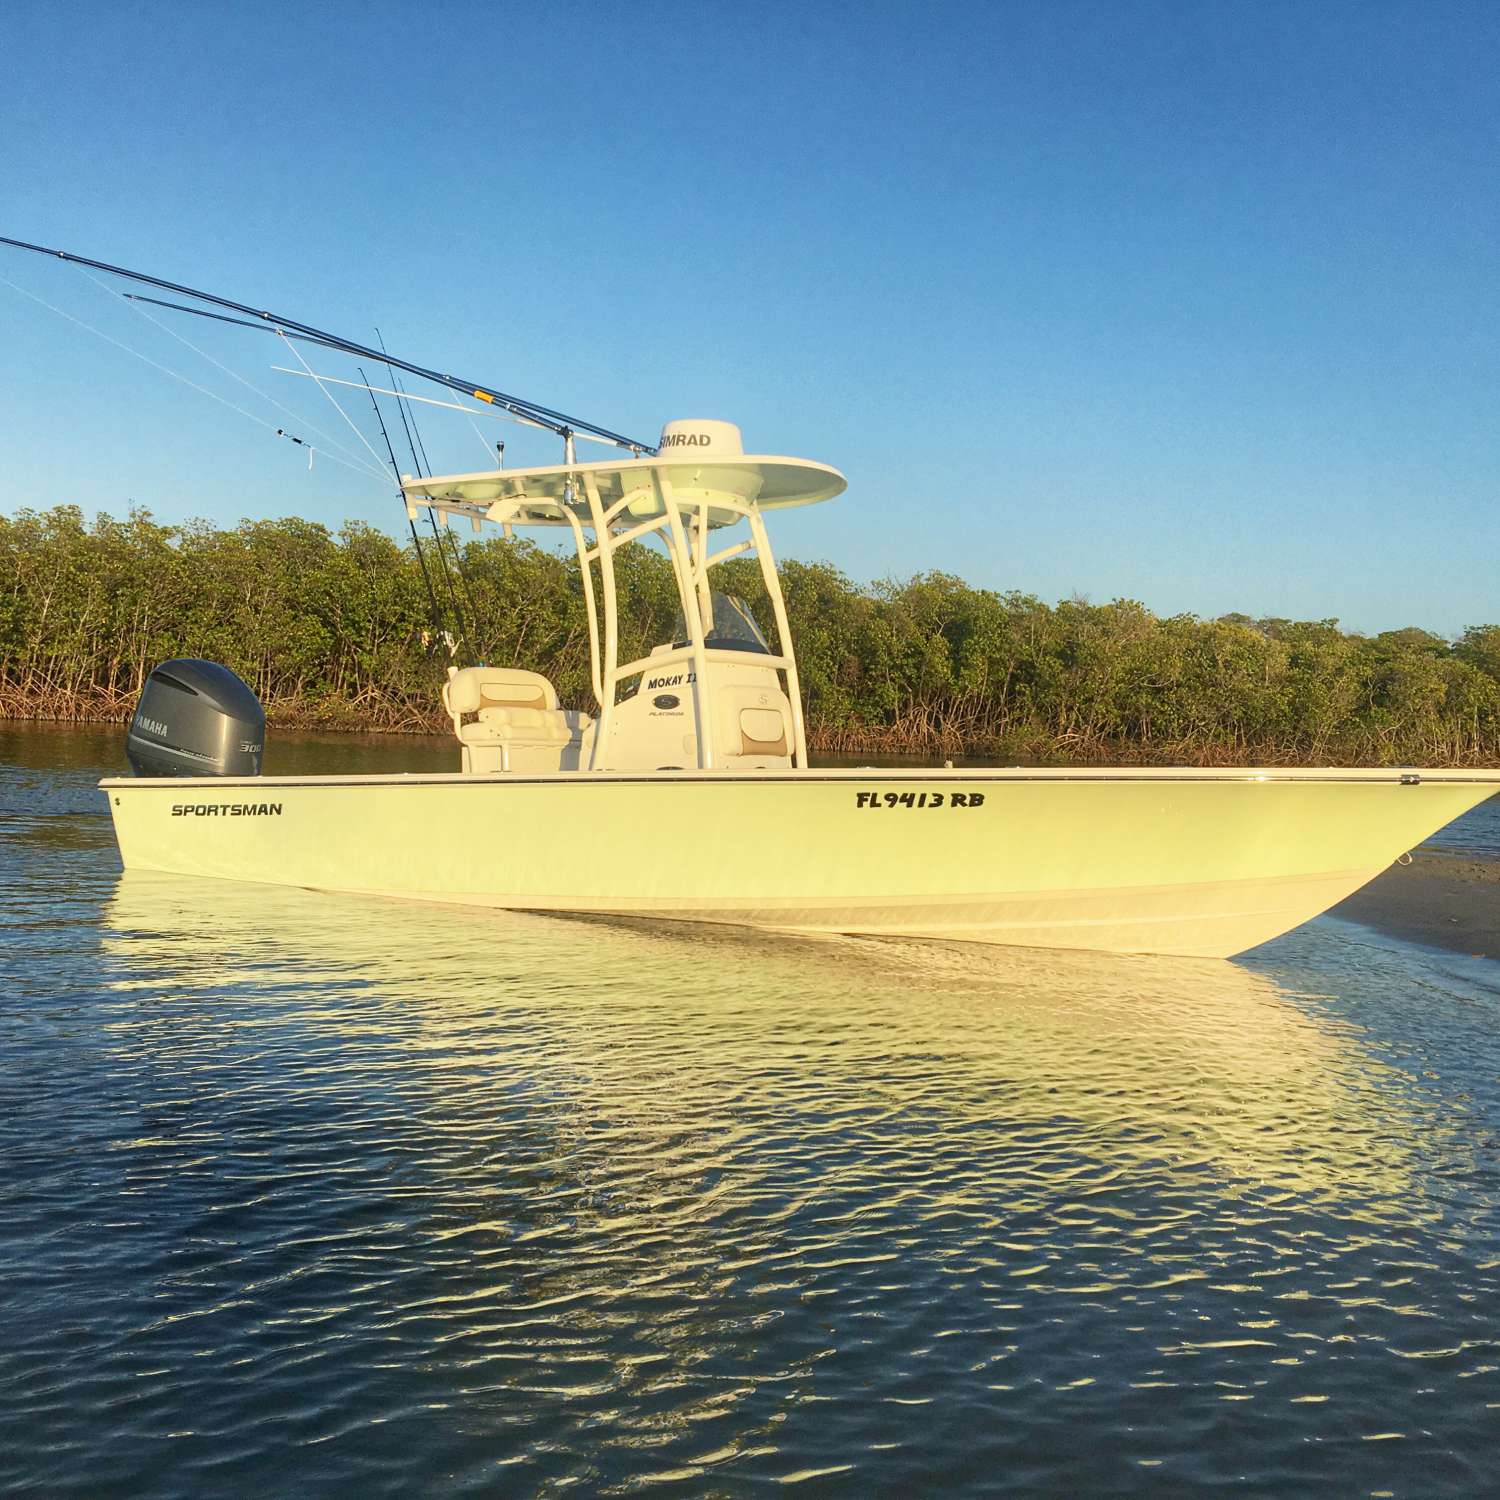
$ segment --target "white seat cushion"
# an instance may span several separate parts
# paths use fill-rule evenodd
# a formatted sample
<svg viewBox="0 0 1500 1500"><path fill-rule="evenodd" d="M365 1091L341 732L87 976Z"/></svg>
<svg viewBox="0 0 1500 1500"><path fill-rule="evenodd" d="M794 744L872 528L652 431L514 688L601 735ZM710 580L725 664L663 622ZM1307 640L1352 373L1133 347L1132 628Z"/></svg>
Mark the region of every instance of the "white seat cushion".
<svg viewBox="0 0 1500 1500"><path fill-rule="evenodd" d="M562 711L512 707L482 709L476 722L463 725L459 731L459 740L468 745L499 744L567 745L575 738L575 727L569 721L571 717Z"/></svg>
<svg viewBox="0 0 1500 1500"><path fill-rule="evenodd" d="M514 668L472 667L455 672L443 687L443 702L451 714L460 715L477 712L484 708L525 707L548 710L557 709L557 696L552 684L541 674Z"/></svg>

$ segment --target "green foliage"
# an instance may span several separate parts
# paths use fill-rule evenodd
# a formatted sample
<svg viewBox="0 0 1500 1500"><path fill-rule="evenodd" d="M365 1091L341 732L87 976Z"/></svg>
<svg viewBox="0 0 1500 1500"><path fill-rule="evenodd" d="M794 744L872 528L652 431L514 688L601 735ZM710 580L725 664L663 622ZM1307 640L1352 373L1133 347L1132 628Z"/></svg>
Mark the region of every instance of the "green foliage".
<svg viewBox="0 0 1500 1500"><path fill-rule="evenodd" d="M1475 763L1500 761L1500 625L1472 626L1455 644L1415 627L1364 637L1342 631L1335 620L1158 617L1137 601L1045 603L1029 595L975 589L940 572L861 588L827 564L789 561L781 571L814 745L825 750L979 755L1009 760L1134 760L1206 763ZM223 660L252 684L275 721L386 729L443 728L438 693L448 664L415 550L357 522L335 534L303 519L164 527L140 510L122 521L66 506L0 518L0 717L124 717L152 664L176 654ZM463 637L460 658L530 666L548 673L569 705L591 707L588 624L576 565L526 541L451 537L441 563L430 542L424 549L444 628ZM678 601L666 559L641 547L618 555L620 659L634 659L669 637ZM725 563L720 587L744 596L772 640L775 626L756 560Z"/></svg>

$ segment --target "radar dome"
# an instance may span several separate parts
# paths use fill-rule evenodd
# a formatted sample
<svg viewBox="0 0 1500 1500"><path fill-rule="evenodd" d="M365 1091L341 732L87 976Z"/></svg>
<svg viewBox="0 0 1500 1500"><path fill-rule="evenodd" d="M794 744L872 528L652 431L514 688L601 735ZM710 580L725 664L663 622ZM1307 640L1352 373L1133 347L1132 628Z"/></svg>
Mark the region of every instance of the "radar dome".
<svg viewBox="0 0 1500 1500"><path fill-rule="evenodd" d="M658 449L662 457L725 459L742 457L744 451L740 430L736 424L725 421L708 419L681 419L668 422L663 427Z"/></svg>

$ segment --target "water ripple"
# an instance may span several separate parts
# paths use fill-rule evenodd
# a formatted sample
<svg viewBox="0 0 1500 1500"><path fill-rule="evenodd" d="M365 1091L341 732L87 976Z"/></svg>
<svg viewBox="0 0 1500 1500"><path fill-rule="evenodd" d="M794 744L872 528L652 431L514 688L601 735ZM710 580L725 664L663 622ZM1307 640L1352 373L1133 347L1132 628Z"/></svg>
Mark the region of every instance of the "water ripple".
<svg viewBox="0 0 1500 1500"><path fill-rule="evenodd" d="M1500 1407L1500 992L1487 967L1442 961L1333 921L1279 942L1254 967L833 940L789 941L727 931L483 913L119 873L83 773L42 809L0 795L0 850L18 876L4 913L6 985L0 1020L0 1269L4 1269L0 1491L35 1495L729 1493L781 1483L815 1494L1297 1492L1469 1495L1486 1491Z"/></svg>

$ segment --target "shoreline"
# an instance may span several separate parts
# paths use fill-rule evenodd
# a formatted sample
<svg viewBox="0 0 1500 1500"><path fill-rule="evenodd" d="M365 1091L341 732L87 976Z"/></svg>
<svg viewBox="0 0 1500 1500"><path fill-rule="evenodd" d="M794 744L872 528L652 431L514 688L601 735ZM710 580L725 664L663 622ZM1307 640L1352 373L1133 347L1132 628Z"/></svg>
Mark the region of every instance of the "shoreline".
<svg viewBox="0 0 1500 1500"><path fill-rule="evenodd" d="M1401 938L1473 957L1500 960L1500 862L1451 852L1415 851L1409 864L1393 866L1327 913Z"/></svg>
<svg viewBox="0 0 1500 1500"><path fill-rule="evenodd" d="M1396 765L1385 758L1374 760L1332 750L1318 755L1298 755L1246 746L1232 748L1212 745L1148 744L1103 740L1085 745L1064 746L1044 736L1022 736L1013 743L984 737L972 740L939 732L914 735L902 726L834 726L812 719L807 724L808 752L826 763L848 763L874 756L905 764L1028 767L1188 767L1199 769L1358 767ZM345 712L329 703L266 703L268 735L279 734L410 739L450 737L452 724L444 711L407 702L388 703L385 715L371 715L368 710ZM124 727L133 715L135 699L90 703L77 712L64 715L20 712L0 694L0 729L66 729ZM1458 756L1432 757L1421 764L1431 769L1489 769L1498 763L1490 757Z"/></svg>

